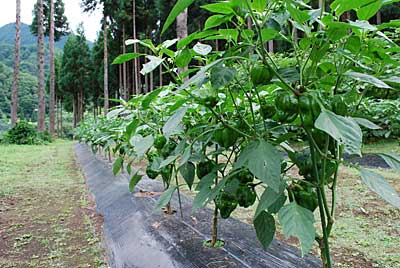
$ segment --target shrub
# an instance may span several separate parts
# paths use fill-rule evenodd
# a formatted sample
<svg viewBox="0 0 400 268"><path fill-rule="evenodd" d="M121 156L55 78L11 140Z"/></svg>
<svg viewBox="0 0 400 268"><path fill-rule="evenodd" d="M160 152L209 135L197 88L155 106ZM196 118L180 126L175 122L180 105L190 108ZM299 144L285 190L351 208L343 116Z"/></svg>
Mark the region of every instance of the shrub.
<svg viewBox="0 0 400 268"><path fill-rule="evenodd" d="M400 138L400 115L399 111L400 107L400 100L377 99L366 99L363 103L361 108L362 114L366 116L370 120L376 124L381 127L381 129L375 130L364 130L365 137L369 139L378 138L390 138L388 137L396 138Z"/></svg>
<svg viewBox="0 0 400 268"><path fill-rule="evenodd" d="M16 144L34 144L38 143L38 134L35 128L29 122L22 120L16 124L13 128L9 129L4 138L5 143Z"/></svg>

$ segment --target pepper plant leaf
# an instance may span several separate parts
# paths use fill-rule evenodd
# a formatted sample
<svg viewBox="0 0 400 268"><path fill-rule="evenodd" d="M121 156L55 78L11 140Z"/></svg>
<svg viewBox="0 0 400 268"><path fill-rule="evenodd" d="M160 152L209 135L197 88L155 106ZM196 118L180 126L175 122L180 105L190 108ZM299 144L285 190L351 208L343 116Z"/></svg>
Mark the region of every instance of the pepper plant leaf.
<svg viewBox="0 0 400 268"><path fill-rule="evenodd" d="M144 176L142 176L137 173L135 174L131 177L131 179L129 185L129 191L132 192L133 192L135 188L138 183L142 178Z"/></svg>
<svg viewBox="0 0 400 268"><path fill-rule="evenodd" d="M379 195L385 200L392 205L399 209L400 209L400 197L398 193L396 191L385 179L382 175L376 173L366 169L362 168L360 168L360 172L362 180L370 189Z"/></svg>
<svg viewBox="0 0 400 268"><path fill-rule="evenodd" d="M255 219L253 224L255 228L257 237L264 249L268 249L267 248L273 240L276 229L274 217L270 214L264 211L262 211Z"/></svg>
<svg viewBox="0 0 400 268"><path fill-rule="evenodd" d="M118 174L122 167L123 163L123 159L124 158L120 157L113 163L113 173L115 177Z"/></svg>
<svg viewBox="0 0 400 268"><path fill-rule="evenodd" d="M166 123L163 128L163 132L166 137L168 137L172 135L178 128L178 127L186 113L188 109L187 107L181 107L170 117Z"/></svg>
<svg viewBox="0 0 400 268"><path fill-rule="evenodd" d="M172 198L172 197L174 193L176 189L177 191L177 186L171 186L161 195L156 204L156 206L154 209L155 211L159 211L160 209L164 207L169 203Z"/></svg>
<svg viewBox="0 0 400 268"><path fill-rule="evenodd" d="M346 151L350 154L356 154L361 155L362 139L362 131L358 124L351 118L338 115L328 110L324 110L317 119L315 123L315 127L325 132L333 138L340 143L345 145Z"/></svg>
<svg viewBox="0 0 400 268"><path fill-rule="evenodd" d="M175 20L178 16L180 14L196 0L178 0L177 2L171 11L164 24L161 34L163 34Z"/></svg>
<svg viewBox="0 0 400 268"><path fill-rule="evenodd" d="M379 154L385 161L390 167L398 172L400 172L400 155L396 155L391 153L381 153L383 154Z"/></svg>
<svg viewBox="0 0 400 268"><path fill-rule="evenodd" d="M297 237L301 244L302 254L303 256L308 253L313 246L315 239L316 229L315 231L314 223L315 221L313 213L309 210L301 206L294 202L293 202L283 207L282 207L278 214L279 221L282 226L285 237L288 238L291 236Z"/></svg>
<svg viewBox="0 0 400 268"><path fill-rule="evenodd" d="M283 183L281 177L281 162L282 156L278 150L272 145L263 140L256 140L251 142L244 148L239 157L234 168L247 167L252 174L272 188L276 192L280 192L281 187Z"/></svg>

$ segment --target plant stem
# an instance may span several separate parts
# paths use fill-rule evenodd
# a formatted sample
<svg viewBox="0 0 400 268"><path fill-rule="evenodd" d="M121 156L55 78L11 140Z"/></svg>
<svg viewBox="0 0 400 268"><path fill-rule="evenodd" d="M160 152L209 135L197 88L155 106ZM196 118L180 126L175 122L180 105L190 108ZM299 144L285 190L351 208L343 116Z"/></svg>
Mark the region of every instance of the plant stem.
<svg viewBox="0 0 400 268"><path fill-rule="evenodd" d="M321 220L321 224L323 235L323 241L321 241L319 247L320 245L321 254L323 261L324 268L332 268L332 263L330 254L329 243L329 236L327 231L327 227L325 215L325 209L324 211L325 204L324 204L322 191L323 191L322 185L320 185L320 181L317 164L317 160L315 152L314 146L310 141L310 148L313 166L316 178L318 183L317 192L318 201Z"/></svg>
<svg viewBox="0 0 400 268"><path fill-rule="evenodd" d="M218 237L218 208L216 203L214 200L215 210L214 208L213 223L213 228L212 232L211 247L214 247L217 241Z"/></svg>

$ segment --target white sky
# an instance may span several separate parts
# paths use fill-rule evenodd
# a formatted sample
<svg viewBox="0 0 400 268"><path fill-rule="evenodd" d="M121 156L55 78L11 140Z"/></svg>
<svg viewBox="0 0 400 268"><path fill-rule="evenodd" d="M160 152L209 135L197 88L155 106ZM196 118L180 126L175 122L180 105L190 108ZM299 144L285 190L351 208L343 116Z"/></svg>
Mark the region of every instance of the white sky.
<svg viewBox="0 0 400 268"><path fill-rule="evenodd" d="M71 30L75 31L79 23L83 22L86 38L91 41L94 41L100 28L100 22L102 15L102 11L99 9L92 13L85 13L81 10L80 5L81 0L64 0L65 6L65 15L67 16L69 24ZM6 24L10 23L15 22L16 4L16 0L0 0L0 27ZM21 21L27 24L31 24L32 20L32 12L34 5L38 0L21 0Z"/></svg>

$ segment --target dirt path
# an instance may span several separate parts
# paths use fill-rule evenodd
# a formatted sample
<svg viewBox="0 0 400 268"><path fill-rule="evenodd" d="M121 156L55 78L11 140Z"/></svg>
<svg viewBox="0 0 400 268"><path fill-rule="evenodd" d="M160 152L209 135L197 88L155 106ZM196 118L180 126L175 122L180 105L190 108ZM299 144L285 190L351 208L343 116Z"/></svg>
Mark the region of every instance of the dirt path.
<svg viewBox="0 0 400 268"><path fill-rule="evenodd" d="M76 164L72 150L72 143L66 142L56 142L55 144L44 146L0 146L0 267L4 268L51 267L107 267L103 264L99 241L99 237L95 235L95 231L101 224L101 217L95 213L92 204L87 197L83 179Z"/></svg>

